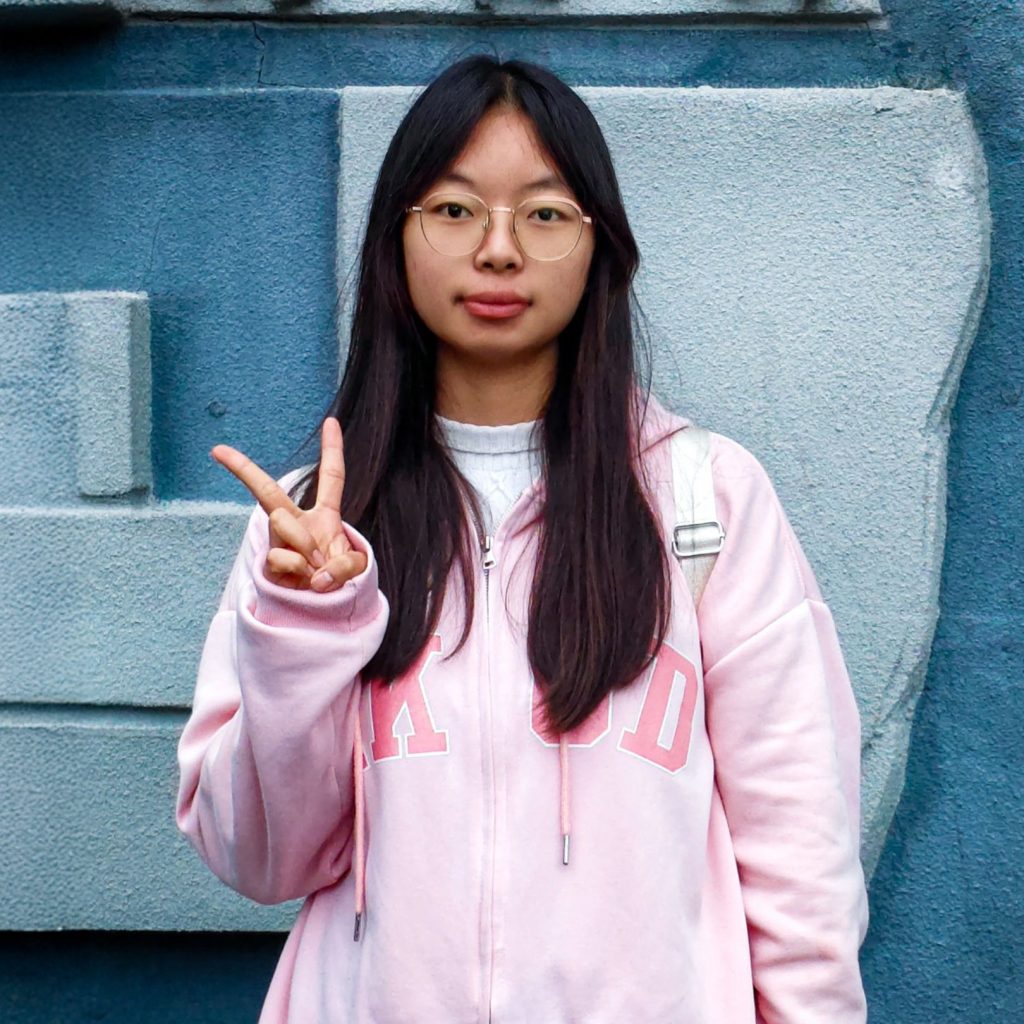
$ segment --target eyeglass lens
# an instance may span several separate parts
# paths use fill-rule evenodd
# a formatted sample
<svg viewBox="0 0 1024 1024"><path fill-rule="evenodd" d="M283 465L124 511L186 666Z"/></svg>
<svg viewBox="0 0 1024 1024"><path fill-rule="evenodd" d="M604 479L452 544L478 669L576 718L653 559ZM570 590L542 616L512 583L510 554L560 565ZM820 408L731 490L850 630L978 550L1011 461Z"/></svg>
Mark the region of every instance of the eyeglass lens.
<svg viewBox="0 0 1024 1024"><path fill-rule="evenodd" d="M573 204L551 199L526 200L515 209L513 230L524 253L532 259L547 260L562 258L572 250L578 241L582 227L581 215ZM445 255L463 255L474 251L483 240L488 208L477 198L468 194L452 193L438 193L430 196L422 203L421 221L426 239L433 248Z"/></svg>

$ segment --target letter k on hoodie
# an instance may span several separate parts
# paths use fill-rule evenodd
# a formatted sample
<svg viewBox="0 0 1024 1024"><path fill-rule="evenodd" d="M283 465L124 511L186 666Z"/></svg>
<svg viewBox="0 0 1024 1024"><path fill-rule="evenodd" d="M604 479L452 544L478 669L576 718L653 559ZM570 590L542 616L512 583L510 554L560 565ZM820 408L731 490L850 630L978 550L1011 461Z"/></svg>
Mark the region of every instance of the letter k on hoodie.
<svg viewBox="0 0 1024 1024"><path fill-rule="evenodd" d="M737 441L711 433L717 509L727 535L696 615L683 574L672 556L673 612L667 638L649 669L563 738L544 733L526 650L526 624L542 480L523 492L495 530L489 569L477 564L477 610L467 645L446 662L461 632L463 607L457 585L448 588L439 624L413 668L389 689L360 675L382 640L389 614L370 544L347 523L347 536L369 558L366 570L333 593L289 590L262 577L268 546L267 515L256 505L203 647L191 715L180 738L177 825L217 877L250 900L270 904L305 897L269 987L259 1024L863 1024L867 1016L857 957L869 914L859 852L860 722L833 619L770 481L759 461ZM650 399L641 435L650 493L669 546L674 518L669 433L690 423ZM354 942L355 910L365 910Z"/></svg>

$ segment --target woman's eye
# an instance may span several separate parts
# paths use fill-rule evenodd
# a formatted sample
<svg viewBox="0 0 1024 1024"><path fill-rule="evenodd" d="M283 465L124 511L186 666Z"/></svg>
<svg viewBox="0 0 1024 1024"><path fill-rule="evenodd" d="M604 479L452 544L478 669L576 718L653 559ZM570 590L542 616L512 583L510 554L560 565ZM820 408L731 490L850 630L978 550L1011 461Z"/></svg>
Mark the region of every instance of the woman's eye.
<svg viewBox="0 0 1024 1024"><path fill-rule="evenodd" d="M557 209L548 207L549 208L538 208L531 212L537 215L542 222L549 223L555 220L561 216L561 213Z"/></svg>
<svg viewBox="0 0 1024 1024"><path fill-rule="evenodd" d="M438 213L445 219L464 219L459 216L459 211L463 211L471 215L471 212L465 207L457 203L444 203L435 208L433 212Z"/></svg>

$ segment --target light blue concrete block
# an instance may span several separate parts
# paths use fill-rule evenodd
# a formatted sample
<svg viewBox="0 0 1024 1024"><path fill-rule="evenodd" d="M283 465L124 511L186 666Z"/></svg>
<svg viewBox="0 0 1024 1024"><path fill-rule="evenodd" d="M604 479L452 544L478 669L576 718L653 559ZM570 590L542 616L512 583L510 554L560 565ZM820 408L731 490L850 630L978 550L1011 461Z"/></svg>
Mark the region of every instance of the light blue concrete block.
<svg viewBox="0 0 1024 1024"><path fill-rule="evenodd" d="M75 397L64 331L64 302L59 293L41 292L37 293L0 295L0 407L0 462L7 471L0 475L0 504L11 505L72 501L78 498L75 476Z"/></svg>
<svg viewBox="0 0 1024 1024"><path fill-rule="evenodd" d="M0 503L21 506L123 495L151 487L150 438L151 389L148 300L144 294L123 292L34 292L0 295L0 383L6 396L0 412L0 458L11 470L0 484Z"/></svg>
<svg viewBox="0 0 1024 1024"><path fill-rule="evenodd" d="M3 798L0 802L0 862L4 868L3 898L0 902L0 929L20 931L71 930L285 930L294 922L301 900L264 908L232 891L207 869L176 828L173 813L177 784L176 748L178 729L169 716L160 713L48 708L2 707L0 711L0 776L3 780Z"/></svg>
<svg viewBox="0 0 1024 1024"><path fill-rule="evenodd" d="M123 307L114 355L99 340L107 328L83 306L80 321L97 332L71 344L69 293L36 292L0 297L0 526L9 563L25 567L0 574L0 804L4 928L283 929L291 925L288 907L261 909L221 884L205 867L175 827L176 742L191 702L202 644L253 504L161 499L151 490L95 497L78 493L78 365L98 369L113 360L123 379L139 379L128 356L135 323ZM19 203L9 219L14 245L0 248L10 280L24 270L66 282L100 274L109 281L161 282L153 301L153 358L163 361L153 443L163 454L163 494L248 493L207 455L214 442L238 443L271 470L308 427L308 407L270 409L280 397L280 366L303 362L288 383L308 395L331 379L330 300L332 281L336 90L231 90L7 95L1 120L9 130L7 182L17 182ZM124 430L124 416L110 423L90 418L103 445ZM102 375L86 390L94 404L106 402ZM293 321L275 323L274 314L286 306ZM120 388L117 408L133 411Z"/></svg>
<svg viewBox="0 0 1024 1024"><path fill-rule="evenodd" d="M636 288L653 346L655 389L673 408L745 444L766 464L835 617L863 719L862 860L871 875L903 787L911 720L922 687L938 613L938 590L945 539L946 467L949 415L986 295L990 226L985 163L964 96L952 91L890 88L729 89L701 88L579 88L605 132L643 261ZM339 281L356 258L373 183L391 135L420 87L349 87L343 92Z"/></svg>
<svg viewBox="0 0 1024 1024"><path fill-rule="evenodd" d="M19 572L0 573L0 691L0 700L39 704L106 705L183 708L190 704L202 643L253 506L222 502L171 501L138 506L0 508L0 530L8 540L5 550L16 565L30 566L32 587L25 586L26 575Z"/></svg>
<svg viewBox="0 0 1024 1024"><path fill-rule="evenodd" d="M125 293L77 292L64 295L67 343L74 386L76 421L76 476L79 494L91 496L113 496L152 486L150 454L151 408L151 384L148 298L144 295Z"/></svg>

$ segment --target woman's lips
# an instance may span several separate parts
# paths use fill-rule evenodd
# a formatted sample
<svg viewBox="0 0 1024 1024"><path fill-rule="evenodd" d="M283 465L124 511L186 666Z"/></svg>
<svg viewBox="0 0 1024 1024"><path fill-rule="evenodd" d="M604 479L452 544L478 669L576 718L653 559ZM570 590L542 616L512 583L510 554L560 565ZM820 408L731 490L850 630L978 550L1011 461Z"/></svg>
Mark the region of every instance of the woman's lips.
<svg viewBox="0 0 1024 1024"><path fill-rule="evenodd" d="M471 315L486 319L504 319L516 316L528 307L528 303L524 302L508 303L496 303L465 300L463 305Z"/></svg>

